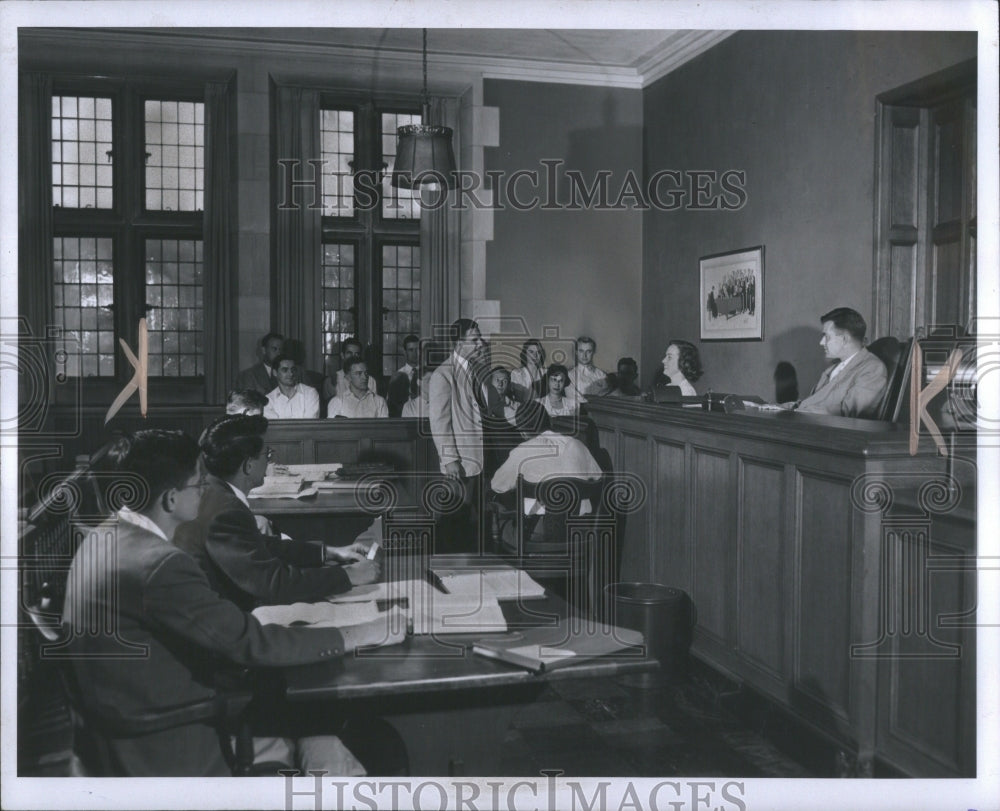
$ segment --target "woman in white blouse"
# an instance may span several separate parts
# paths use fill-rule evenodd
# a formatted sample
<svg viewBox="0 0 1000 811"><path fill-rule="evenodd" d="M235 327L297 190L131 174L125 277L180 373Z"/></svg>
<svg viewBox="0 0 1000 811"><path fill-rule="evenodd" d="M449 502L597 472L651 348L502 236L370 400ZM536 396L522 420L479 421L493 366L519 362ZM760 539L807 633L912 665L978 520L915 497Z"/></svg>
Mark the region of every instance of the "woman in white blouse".
<svg viewBox="0 0 1000 811"><path fill-rule="evenodd" d="M520 354L520 360L521 366L510 373L510 379L512 392L519 402L528 402L542 395L542 381L545 375L544 365L546 356L541 344L537 339L527 339L522 346Z"/></svg>
<svg viewBox="0 0 1000 811"><path fill-rule="evenodd" d="M536 401L543 405L549 416L573 416L578 414L580 405L586 402L585 398L573 389L567 391L568 379L568 372L565 366L558 364L551 364L548 369L546 375L547 393Z"/></svg>
<svg viewBox="0 0 1000 811"><path fill-rule="evenodd" d="M679 387L683 396L698 396L692 383L700 378L703 372L697 348L689 342L680 340L674 340L669 343L662 361L663 370L665 375L670 378L670 384Z"/></svg>

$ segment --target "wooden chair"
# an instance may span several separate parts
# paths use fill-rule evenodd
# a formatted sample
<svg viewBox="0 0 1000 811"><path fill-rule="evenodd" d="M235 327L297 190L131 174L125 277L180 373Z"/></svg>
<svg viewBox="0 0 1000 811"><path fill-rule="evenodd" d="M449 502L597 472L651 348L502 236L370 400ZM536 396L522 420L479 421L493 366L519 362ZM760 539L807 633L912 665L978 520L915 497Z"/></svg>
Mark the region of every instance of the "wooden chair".
<svg viewBox="0 0 1000 811"><path fill-rule="evenodd" d="M519 475L514 492L504 494L493 494L488 508L492 518L491 533L496 553L514 558L516 563L587 617L598 613L603 585L612 578L617 559L617 523L604 504L605 476L595 481L559 477L532 484ZM588 500L591 512L581 515L581 508Z"/></svg>
<svg viewBox="0 0 1000 811"><path fill-rule="evenodd" d="M29 510L19 532L20 607L19 646L19 691L31 691L41 684L58 684L62 695L54 698L67 704L72 722L73 749L88 772L98 776L118 776L121 771L108 744L109 738L141 736L188 724L207 722L214 724L224 742L223 753L235 775L253 775L253 742L245 712L254 695L244 684L245 672L220 672L217 694L209 699L134 715L97 714L86 707L80 696L61 619L69 570L75 553L89 525L101 520L97 517L74 519L75 510L67 507L65 489L60 497L56 486L47 498ZM80 464L64 483L75 492L90 492L99 500L101 494L90 464ZM58 680L40 678L45 667L58 670ZM229 746L230 734L236 735L236 747Z"/></svg>
<svg viewBox="0 0 1000 811"><path fill-rule="evenodd" d="M905 385L909 364L912 341L908 340L901 342L890 335L876 340L867 347L868 351L877 356L886 366L888 377L887 387L875 415L877 419L885 421L894 421L901 392Z"/></svg>

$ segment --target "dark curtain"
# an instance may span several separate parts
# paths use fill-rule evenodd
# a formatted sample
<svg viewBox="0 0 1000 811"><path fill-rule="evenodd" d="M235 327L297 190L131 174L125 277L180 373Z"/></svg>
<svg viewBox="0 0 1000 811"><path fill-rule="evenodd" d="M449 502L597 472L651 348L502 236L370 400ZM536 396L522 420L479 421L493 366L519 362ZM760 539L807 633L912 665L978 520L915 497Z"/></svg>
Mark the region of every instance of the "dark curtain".
<svg viewBox="0 0 1000 811"><path fill-rule="evenodd" d="M205 363L206 397L209 403L223 403L236 375L235 317L234 308L238 296L236 229L237 215L234 190L236 175L236 148L235 95L234 80L207 83L205 97L206 139L205 162L204 264Z"/></svg>
<svg viewBox="0 0 1000 811"><path fill-rule="evenodd" d="M279 203L274 209L272 240L272 328L289 337L301 340L305 348L307 369L324 369L318 350L321 345L321 318L319 274L321 243L321 202L312 184L302 185L302 181L311 181L321 168L306 161L319 159L319 96L316 91L297 87L278 86L275 91L273 127L275 152L272 164L275 172L274 185ZM290 199L285 199L289 183L287 171L296 184ZM278 161L292 160L295 164L286 169Z"/></svg>
<svg viewBox="0 0 1000 811"><path fill-rule="evenodd" d="M52 252L53 227L51 155L51 124L52 84L49 76L33 73L24 73L19 76L18 159L18 192L19 214L18 226L19 312L33 336L44 336L53 317Z"/></svg>
<svg viewBox="0 0 1000 811"><path fill-rule="evenodd" d="M442 325L448 325L461 315L461 278L460 255L461 226L460 213L454 209L457 195L454 190L449 193L447 205L424 209L421 220L421 252L422 304L421 320L430 330L429 334L438 334ZM429 123L450 126L455 132L453 147L457 157L461 154L458 126L458 102L454 99L432 98ZM438 191L423 192L432 200L437 200Z"/></svg>

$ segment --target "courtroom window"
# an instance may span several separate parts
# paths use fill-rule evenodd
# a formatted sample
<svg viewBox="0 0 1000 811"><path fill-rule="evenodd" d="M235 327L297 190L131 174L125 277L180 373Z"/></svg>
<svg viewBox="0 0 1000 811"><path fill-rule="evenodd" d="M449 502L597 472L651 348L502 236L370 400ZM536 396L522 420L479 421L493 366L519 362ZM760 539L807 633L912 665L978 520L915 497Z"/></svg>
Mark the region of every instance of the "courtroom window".
<svg viewBox="0 0 1000 811"><path fill-rule="evenodd" d="M204 377L204 301L202 272L205 140L204 104L201 87L166 93L117 80L93 80L93 90L82 90L88 79L66 79L66 89L57 87L52 98L53 321L61 331L61 347L66 354L66 373L71 377L122 383L131 378L133 370L119 347L120 337L136 352L139 318L146 318L149 340L149 377L196 381Z"/></svg>
<svg viewBox="0 0 1000 811"><path fill-rule="evenodd" d="M319 123L321 157L323 162L322 215L323 244L320 288L323 353L337 356L341 339L356 334L369 349L369 364L389 375L404 362L401 339L411 332L420 335L420 206L417 196L408 190L393 188L390 181L396 154L397 127L421 122L420 113L402 106L380 105L367 101L344 101L324 96Z"/></svg>

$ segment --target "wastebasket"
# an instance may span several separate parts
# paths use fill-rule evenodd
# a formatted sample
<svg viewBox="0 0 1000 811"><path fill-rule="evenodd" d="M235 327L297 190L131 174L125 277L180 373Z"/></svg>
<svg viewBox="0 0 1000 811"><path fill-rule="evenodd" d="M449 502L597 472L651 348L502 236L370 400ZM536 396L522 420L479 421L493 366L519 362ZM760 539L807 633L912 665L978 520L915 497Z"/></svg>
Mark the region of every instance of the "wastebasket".
<svg viewBox="0 0 1000 811"><path fill-rule="evenodd" d="M681 682L687 677L689 652L695 620L694 605L687 593L675 587L652 583L612 583L606 587L606 594L612 610L611 623L642 632L650 655L660 662L660 671L627 676L623 681L632 686L651 688L670 682Z"/></svg>

